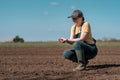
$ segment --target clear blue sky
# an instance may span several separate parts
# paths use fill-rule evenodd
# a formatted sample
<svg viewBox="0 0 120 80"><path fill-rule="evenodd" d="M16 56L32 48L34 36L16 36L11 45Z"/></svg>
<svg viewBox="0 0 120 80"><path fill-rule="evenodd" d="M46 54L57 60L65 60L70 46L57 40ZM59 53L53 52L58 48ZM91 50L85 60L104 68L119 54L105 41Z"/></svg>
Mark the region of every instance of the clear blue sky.
<svg viewBox="0 0 120 80"><path fill-rule="evenodd" d="M69 34L72 23L73 24L72 20L67 18L71 14L73 10L78 9L82 10L84 14L85 20L89 22L91 25L93 37L97 38L95 39L110 38L116 38L120 39L120 0L92 0L94 1L88 0L0 0L0 41L8 40L18 35L23 38L27 41L56 41L60 36L69 38Z"/></svg>

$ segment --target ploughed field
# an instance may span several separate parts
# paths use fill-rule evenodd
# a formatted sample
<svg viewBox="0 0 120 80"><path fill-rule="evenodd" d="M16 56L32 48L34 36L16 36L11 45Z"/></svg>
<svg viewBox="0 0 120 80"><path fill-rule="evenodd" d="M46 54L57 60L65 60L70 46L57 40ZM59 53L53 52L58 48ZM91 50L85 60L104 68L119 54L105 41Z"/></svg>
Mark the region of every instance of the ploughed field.
<svg viewBox="0 0 120 80"><path fill-rule="evenodd" d="M116 45L110 46L102 45L98 45L98 49L99 51L97 56L96 57L96 58L90 60L86 70L82 71L73 71L73 67L74 69L78 64L68 60L64 59L63 54L62 52L67 49L73 48L71 47L73 46L65 45L59 46L60 43L56 45L48 46L30 46L32 45L26 46L11 46L12 43L7 43L11 45L6 46L6 43L5 46L0 46L0 80L120 80L120 46L114 46ZM39 44L41 44L40 42Z"/></svg>

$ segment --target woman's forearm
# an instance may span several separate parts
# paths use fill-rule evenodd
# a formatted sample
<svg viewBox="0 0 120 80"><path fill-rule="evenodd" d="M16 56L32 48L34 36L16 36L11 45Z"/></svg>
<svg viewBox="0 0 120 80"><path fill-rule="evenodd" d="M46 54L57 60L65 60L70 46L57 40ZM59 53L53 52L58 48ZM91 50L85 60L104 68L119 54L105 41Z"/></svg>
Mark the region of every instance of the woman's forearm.
<svg viewBox="0 0 120 80"><path fill-rule="evenodd" d="M78 38L74 39L67 39L66 42L70 44L72 44L77 41L84 41L82 39Z"/></svg>

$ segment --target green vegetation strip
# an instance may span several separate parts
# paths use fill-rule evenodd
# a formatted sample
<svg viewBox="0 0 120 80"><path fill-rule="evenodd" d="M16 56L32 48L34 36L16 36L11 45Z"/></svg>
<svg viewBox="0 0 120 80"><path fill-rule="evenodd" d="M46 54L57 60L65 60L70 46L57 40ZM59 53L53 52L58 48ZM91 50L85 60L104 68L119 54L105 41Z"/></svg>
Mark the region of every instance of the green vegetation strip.
<svg viewBox="0 0 120 80"><path fill-rule="evenodd" d="M57 42L28 42L20 43L6 42L0 42L0 47L70 47L72 46L66 43L64 44ZM97 46L101 46L100 47L102 46L111 47L120 47L120 42L97 42Z"/></svg>
<svg viewBox="0 0 120 80"><path fill-rule="evenodd" d="M0 47L67 47L71 45L64 43L66 44L64 44L57 42L30 42L18 43L10 42L12 43L8 42L0 42Z"/></svg>
<svg viewBox="0 0 120 80"><path fill-rule="evenodd" d="M111 42L107 41L109 42L105 41L106 42L102 41L104 42L97 42L97 46L101 46L110 47L120 47L120 41L115 42Z"/></svg>

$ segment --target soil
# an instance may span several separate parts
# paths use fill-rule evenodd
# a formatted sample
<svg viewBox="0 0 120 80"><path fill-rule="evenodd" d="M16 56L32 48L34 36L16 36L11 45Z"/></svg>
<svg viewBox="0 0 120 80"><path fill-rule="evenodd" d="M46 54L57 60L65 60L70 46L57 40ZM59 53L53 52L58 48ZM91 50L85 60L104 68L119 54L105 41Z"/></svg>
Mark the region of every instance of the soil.
<svg viewBox="0 0 120 80"><path fill-rule="evenodd" d="M78 64L68 60L64 59L62 52L65 50L71 48L69 47L1 47L0 50L0 80L120 80L120 47L98 47L99 53L98 51L98 55L95 58L90 60L86 70L82 71L73 71L73 67L74 69Z"/></svg>

